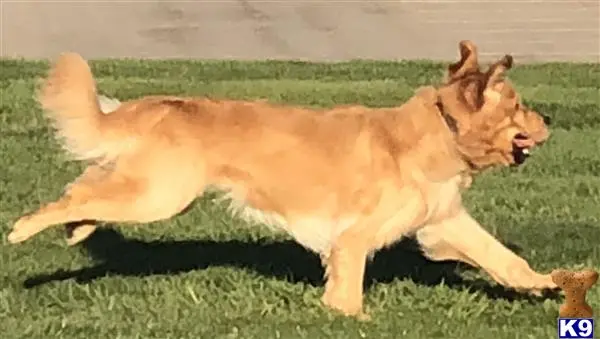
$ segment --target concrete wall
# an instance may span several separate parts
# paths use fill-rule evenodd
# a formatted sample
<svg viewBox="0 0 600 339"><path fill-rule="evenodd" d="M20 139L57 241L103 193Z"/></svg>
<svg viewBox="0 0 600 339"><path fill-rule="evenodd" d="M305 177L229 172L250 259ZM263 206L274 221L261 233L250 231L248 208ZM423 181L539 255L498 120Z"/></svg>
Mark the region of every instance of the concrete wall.
<svg viewBox="0 0 600 339"><path fill-rule="evenodd" d="M257 1L192 1L114 2L109 1L33 2L1 0L1 57L50 58L65 50L78 51L88 58L121 57L162 58L166 57L258 59L271 58L323 60L338 60L358 58L385 59L404 59L423 58L441 60L455 59L457 55L457 42L462 39L473 39L479 46L484 60L512 52L519 62L549 60L600 61L600 0L563 0L413 1L380 2L372 1Z"/></svg>

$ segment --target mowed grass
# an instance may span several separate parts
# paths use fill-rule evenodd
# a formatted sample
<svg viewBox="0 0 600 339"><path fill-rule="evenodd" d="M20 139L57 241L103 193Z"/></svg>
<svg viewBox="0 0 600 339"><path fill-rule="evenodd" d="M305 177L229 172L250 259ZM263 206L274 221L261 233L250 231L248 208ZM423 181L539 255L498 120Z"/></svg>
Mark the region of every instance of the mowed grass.
<svg viewBox="0 0 600 339"><path fill-rule="evenodd" d="M33 98L36 80L47 71L47 63L2 60L0 64L0 224L0 328L3 338L444 338L555 338L557 310L562 299L525 299L490 282L486 275L451 263L432 263L423 259L409 241L378 253L368 267L365 307L373 318L369 323L341 317L324 309L318 301L323 290L322 273L318 258L294 243L285 234L274 234L261 227L251 227L227 214L223 206L212 204L210 196L199 200L188 213L160 223L102 229L83 245L67 249L62 227L51 229L20 245L7 245L5 238L13 222L21 215L60 195L63 187L80 173L82 165L66 161ZM469 208L488 230L532 263L533 268L546 272L556 267L600 269L600 66L596 64L542 64L517 66L509 75L529 105L553 118L552 138L521 167L491 171L479 177L465 198ZM444 65L426 62L355 62L328 64L289 62L235 62L137 61L94 61L93 66L101 92L124 100L150 94L205 95L223 98L266 98L277 102L317 107L356 103L372 106L400 105L420 85L439 83ZM596 287L588 293L588 302L600 313L600 288Z"/></svg>

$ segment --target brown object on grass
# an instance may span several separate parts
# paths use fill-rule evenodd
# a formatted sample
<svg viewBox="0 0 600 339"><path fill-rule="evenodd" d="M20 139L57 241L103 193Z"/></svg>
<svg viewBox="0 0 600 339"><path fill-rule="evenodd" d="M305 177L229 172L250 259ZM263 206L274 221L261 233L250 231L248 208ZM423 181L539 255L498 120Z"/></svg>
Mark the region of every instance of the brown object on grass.
<svg viewBox="0 0 600 339"><path fill-rule="evenodd" d="M564 318L591 318L593 315L593 311L590 305L585 300L587 292L597 281L599 276L598 272L590 269L575 272L562 269L558 269L551 272L551 276L556 285L564 291L565 296L565 300L559 309L559 317Z"/></svg>

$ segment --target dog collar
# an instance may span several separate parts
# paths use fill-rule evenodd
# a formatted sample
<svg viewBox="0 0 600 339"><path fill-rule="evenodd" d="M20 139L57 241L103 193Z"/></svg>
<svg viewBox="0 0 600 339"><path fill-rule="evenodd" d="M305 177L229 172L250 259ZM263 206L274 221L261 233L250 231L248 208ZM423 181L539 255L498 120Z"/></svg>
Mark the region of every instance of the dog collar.
<svg viewBox="0 0 600 339"><path fill-rule="evenodd" d="M458 134L458 124L455 118L453 117L449 114L445 112L443 104L440 98L438 97L436 104L436 106L450 131L454 134Z"/></svg>

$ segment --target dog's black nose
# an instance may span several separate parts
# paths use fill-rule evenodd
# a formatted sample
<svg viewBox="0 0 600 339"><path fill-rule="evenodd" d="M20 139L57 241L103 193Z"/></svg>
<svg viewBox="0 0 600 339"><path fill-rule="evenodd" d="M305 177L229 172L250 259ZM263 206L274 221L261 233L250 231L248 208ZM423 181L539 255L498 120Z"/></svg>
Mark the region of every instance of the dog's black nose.
<svg viewBox="0 0 600 339"><path fill-rule="evenodd" d="M544 115L542 115L544 123L547 125L550 125L552 120L550 116Z"/></svg>

